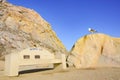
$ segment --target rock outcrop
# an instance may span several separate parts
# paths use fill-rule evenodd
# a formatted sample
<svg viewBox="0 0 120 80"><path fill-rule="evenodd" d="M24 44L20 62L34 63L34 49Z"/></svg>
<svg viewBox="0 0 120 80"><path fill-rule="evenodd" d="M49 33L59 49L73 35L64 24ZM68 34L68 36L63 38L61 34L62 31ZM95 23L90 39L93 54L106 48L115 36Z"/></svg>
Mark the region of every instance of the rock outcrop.
<svg viewBox="0 0 120 80"><path fill-rule="evenodd" d="M50 24L45 21L40 15L31 9L28 9L20 6L16 6L6 2L2 3L0 3L0 57L5 55L5 54L17 51L20 51L26 48L33 47L43 47L51 51L56 54L62 53L66 53L66 49L62 43L58 38L55 33L51 28Z"/></svg>
<svg viewBox="0 0 120 80"><path fill-rule="evenodd" d="M77 68L87 68L105 66L110 67L108 66L115 67L120 67L120 39L118 38L113 38L104 34L100 34L101 33L97 34L93 34L87 35L79 39L74 45L70 52L70 54L69 54L67 59L69 67L70 66L75 66Z"/></svg>

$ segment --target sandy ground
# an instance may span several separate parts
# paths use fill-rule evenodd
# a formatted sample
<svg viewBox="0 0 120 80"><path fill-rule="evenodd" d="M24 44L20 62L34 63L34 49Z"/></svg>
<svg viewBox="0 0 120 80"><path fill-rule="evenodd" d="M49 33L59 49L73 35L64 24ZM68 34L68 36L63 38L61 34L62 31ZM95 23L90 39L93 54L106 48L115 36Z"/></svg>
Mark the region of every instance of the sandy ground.
<svg viewBox="0 0 120 80"><path fill-rule="evenodd" d="M69 68L66 70L64 70L60 69L60 66L55 68L56 69L50 70L35 70L23 72L21 72L19 76L15 77L9 77L4 75L4 68L3 70L4 66L3 68L4 63L0 61L0 80L120 80L120 68L104 68L88 69L77 69Z"/></svg>

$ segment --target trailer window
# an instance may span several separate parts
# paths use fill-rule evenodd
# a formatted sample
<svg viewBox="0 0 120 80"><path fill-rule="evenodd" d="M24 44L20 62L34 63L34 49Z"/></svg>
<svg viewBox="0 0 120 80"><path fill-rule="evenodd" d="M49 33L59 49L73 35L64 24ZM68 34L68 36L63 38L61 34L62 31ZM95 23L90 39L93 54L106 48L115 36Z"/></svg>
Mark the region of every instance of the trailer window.
<svg viewBox="0 0 120 80"><path fill-rule="evenodd" d="M40 55L35 55L35 59L40 59Z"/></svg>
<svg viewBox="0 0 120 80"><path fill-rule="evenodd" d="M30 59L30 55L24 55L23 58L26 59Z"/></svg>

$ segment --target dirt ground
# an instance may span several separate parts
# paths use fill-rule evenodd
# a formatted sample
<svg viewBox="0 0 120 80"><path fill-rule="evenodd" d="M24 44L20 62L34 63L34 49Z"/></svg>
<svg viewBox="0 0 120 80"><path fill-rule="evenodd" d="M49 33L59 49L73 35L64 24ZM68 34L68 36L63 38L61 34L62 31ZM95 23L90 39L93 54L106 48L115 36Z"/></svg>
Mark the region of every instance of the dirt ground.
<svg viewBox="0 0 120 80"><path fill-rule="evenodd" d="M4 62L1 62L0 60L0 80L120 80L120 68L108 68L106 67L102 68L86 69L77 69L69 68L65 70L63 70L59 67L61 66L54 68L56 69L50 70L36 70L28 71L20 72L19 76L15 77L9 77L4 75L4 70L3 68Z"/></svg>

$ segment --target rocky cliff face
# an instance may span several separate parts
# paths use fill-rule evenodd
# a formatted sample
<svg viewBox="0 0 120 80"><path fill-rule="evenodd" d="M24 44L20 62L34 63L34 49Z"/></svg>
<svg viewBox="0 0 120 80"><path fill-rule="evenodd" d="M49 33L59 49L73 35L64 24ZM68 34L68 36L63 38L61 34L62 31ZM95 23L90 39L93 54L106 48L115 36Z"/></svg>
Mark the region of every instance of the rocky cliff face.
<svg viewBox="0 0 120 80"><path fill-rule="evenodd" d="M75 66L77 68L88 68L92 67L105 66L109 66L116 67L120 66L120 39L118 38L113 38L104 34L89 34L91 35L87 35L81 38L76 42L71 50L69 55L67 59L69 66Z"/></svg>
<svg viewBox="0 0 120 80"><path fill-rule="evenodd" d="M0 3L0 56L2 56L8 53L14 52L16 51L20 51L26 48L31 47L39 47L41 46L46 48L54 53L66 53L66 50L64 46L60 40L57 37L55 33L51 28L50 24L45 21L39 14L34 11L30 9L25 8L20 6L15 6L9 3L5 2L6 3Z"/></svg>

